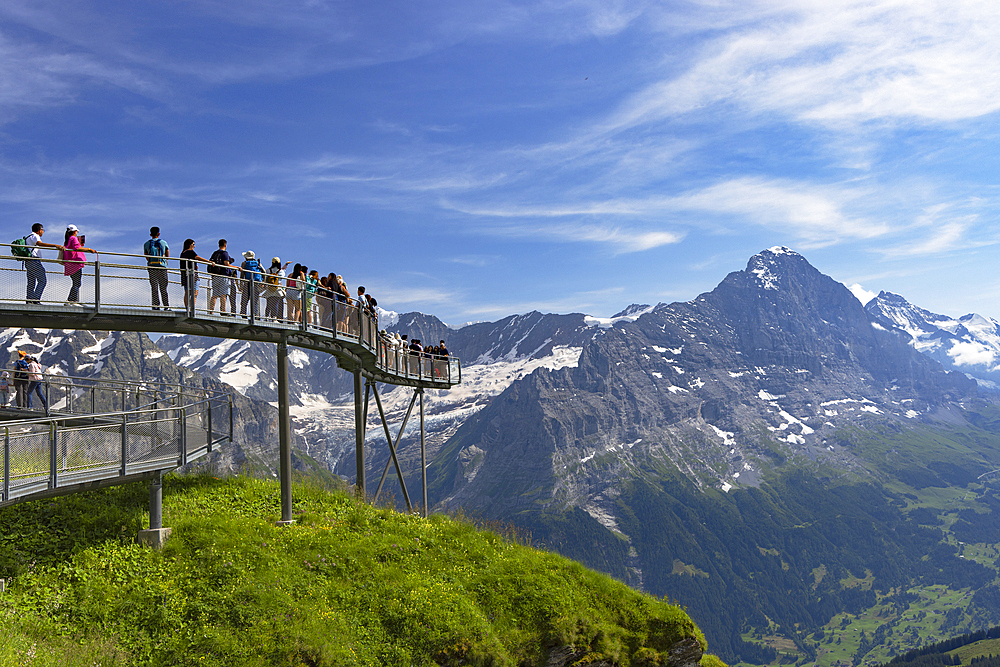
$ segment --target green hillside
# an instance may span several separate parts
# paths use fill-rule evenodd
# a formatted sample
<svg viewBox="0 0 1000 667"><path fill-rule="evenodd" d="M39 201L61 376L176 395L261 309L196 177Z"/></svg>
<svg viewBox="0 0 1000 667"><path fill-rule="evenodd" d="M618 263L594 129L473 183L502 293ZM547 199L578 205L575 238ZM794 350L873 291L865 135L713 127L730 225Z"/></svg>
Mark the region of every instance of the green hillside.
<svg viewBox="0 0 1000 667"><path fill-rule="evenodd" d="M0 665L544 665L551 650L572 645L570 664L682 665L681 648L694 661L706 646L701 632L681 608L638 592L565 558L519 544L518 536L477 529L468 522L437 515L427 520L361 504L342 492L302 484L295 488L295 526L278 528L279 489L276 483L247 478L170 477L164 490L164 524L174 528L173 536L162 553L135 544L134 536L146 520L147 488L137 485L0 509L0 578L12 579L0 599ZM722 664L706 655L701 664Z"/></svg>

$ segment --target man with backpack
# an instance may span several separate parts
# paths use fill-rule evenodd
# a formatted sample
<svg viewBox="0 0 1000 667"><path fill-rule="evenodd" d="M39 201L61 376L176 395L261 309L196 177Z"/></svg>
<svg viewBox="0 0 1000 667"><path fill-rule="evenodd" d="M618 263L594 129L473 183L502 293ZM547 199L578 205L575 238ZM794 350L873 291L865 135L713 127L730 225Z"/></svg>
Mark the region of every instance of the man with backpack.
<svg viewBox="0 0 1000 667"><path fill-rule="evenodd" d="M233 259L227 251L227 239L220 239L218 249L209 257L215 266L209 266L208 271L212 275L211 282L211 291L209 303L209 314L213 314L216 301L221 300L219 310L221 314L226 314L227 297L231 305L230 314L235 315L236 291L235 283L232 279L236 269L230 268L233 264Z"/></svg>
<svg viewBox="0 0 1000 667"><path fill-rule="evenodd" d="M41 241L44 230L43 224L37 222L32 225L32 233L20 239L16 239L12 246L12 254L22 258L27 275L26 298L26 304L39 304L45 287L47 283L46 271L38 253L38 248L52 248L60 250L64 249L63 245L52 244Z"/></svg>
<svg viewBox="0 0 1000 667"><path fill-rule="evenodd" d="M16 407L24 409L27 405L27 387L29 379L28 373L29 365L24 351L18 350L19 357L14 366L13 382L16 394L15 399Z"/></svg>
<svg viewBox="0 0 1000 667"><path fill-rule="evenodd" d="M167 288L168 283L167 262L169 256L169 247L165 240L159 239L160 229L156 225L150 228L150 238L143 246L143 253L146 257L148 276L152 294L151 298L153 310L160 310L161 301L164 310L170 310Z"/></svg>

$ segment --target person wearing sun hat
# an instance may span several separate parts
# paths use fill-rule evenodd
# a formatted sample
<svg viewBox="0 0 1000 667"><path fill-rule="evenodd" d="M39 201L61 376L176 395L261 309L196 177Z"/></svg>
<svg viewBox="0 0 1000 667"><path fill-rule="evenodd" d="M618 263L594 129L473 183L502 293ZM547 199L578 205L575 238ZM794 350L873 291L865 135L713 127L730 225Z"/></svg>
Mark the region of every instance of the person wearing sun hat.
<svg viewBox="0 0 1000 667"><path fill-rule="evenodd" d="M243 253L244 261L241 265L241 315L247 315L247 304L250 303L251 317L256 318L259 314L259 307L260 285L262 281L263 270L253 251L248 250Z"/></svg>

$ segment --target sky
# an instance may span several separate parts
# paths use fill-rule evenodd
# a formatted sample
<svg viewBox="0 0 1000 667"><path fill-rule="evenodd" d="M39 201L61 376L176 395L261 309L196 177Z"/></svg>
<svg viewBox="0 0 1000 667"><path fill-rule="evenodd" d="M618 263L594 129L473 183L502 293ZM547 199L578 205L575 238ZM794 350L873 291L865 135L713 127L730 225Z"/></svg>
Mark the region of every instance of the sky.
<svg viewBox="0 0 1000 667"><path fill-rule="evenodd" d="M631 303L681 302L711 289L763 248L785 244L858 294L890 290L931 311L956 316L973 311L1000 319L1000 278L997 274L1000 75L1000 6L995 0L722 0L691 2L588 0L394 2L341 0L5 0L0 5L0 222L9 237L22 236L38 220L50 231L76 223L96 250L138 253L151 225L161 227L176 256L188 236L205 257L224 236L233 255L248 249L342 275L352 290L363 283L385 309L429 312L454 325L536 310L611 316Z"/></svg>

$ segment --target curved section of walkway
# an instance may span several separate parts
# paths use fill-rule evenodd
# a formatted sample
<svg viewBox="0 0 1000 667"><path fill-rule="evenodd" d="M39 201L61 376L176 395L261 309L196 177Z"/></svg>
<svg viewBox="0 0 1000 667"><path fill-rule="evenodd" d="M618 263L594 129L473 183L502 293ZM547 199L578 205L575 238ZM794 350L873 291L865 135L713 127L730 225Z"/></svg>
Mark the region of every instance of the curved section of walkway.
<svg viewBox="0 0 1000 667"><path fill-rule="evenodd" d="M222 277L207 273L204 265L182 271L176 259L170 257L168 268L148 268L145 256L103 253L96 260L85 262L80 272L78 294L72 295L74 278L64 275L64 262L47 258L23 260L11 254L11 244L0 244L4 254L0 256L0 325L35 328L179 333L293 345L334 355L341 369L360 372L373 381L416 387L446 389L461 382L461 366L458 358L411 354L379 334L377 318L367 310L305 290L291 291L240 277ZM196 296L185 302L184 283L198 286ZM293 321L288 318L290 300L304 316ZM165 285L167 306L163 304L161 285ZM43 249L39 252L51 255L56 251ZM39 278L45 282L39 293Z"/></svg>
<svg viewBox="0 0 1000 667"><path fill-rule="evenodd" d="M0 435L3 447L0 493L0 507L17 502L60 495L134 481L151 479L210 453L220 442L232 440L233 418L231 394L163 383L121 381L48 375L45 379L44 390L50 410L47 416L30 417L44 412L13 408L0 411Z"/></svg>

